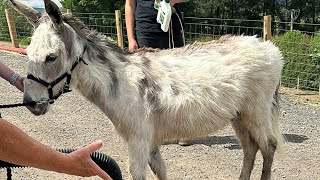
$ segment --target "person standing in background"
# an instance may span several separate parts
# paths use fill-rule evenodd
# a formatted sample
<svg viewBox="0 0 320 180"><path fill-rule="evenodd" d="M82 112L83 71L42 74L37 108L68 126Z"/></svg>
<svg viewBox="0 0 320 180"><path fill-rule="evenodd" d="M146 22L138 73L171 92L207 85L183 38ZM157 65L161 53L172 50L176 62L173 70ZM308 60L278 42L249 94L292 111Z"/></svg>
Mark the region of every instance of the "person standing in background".
<svg viewBox="0 0 320 180"><path fill-rule="evenodd" d="M180 47L184 46L185 42L183 28L184 25L181 13L177 3L186 2L186 0L171 0L170 4L173 8L175 12L172 13L171 24L170 24L168 32L163 32L160 25L157 21L157 16L158 10L154 6L155 0L126 0L125 9L125 17L126 25L128 40L128 51L133 52L139 48L146 47L164 49ZM158 3L161 2L157 0Z"/></svg>

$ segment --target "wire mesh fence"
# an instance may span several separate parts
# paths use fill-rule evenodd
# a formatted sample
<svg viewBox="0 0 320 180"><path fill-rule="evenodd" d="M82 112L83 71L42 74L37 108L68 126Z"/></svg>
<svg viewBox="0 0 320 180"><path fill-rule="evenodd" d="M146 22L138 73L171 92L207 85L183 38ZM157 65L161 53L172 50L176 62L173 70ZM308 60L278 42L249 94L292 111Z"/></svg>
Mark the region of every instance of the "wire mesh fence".
<svg viewBox="0 0 320 180"><path fill-rule="evenodd" d="M15 11L14 12L14 16L16 27L18 37L20 45L21 44L22 44L26 45L30 43L32 34L33 32L33 26L27 21L25 17L21 16L20 14Z"/></svg>
<svg viewBox="0 0 320 180"><path fill-rule="evenodd" d="M85 24L91 29L96 30L101 33L115 40L117 39L117 30L116 25L115 14L113 13L73 13L74 18L75 17L81 21Z"/></svg>
<svg viewBox="0 0 320 180"><path fill-rule="evenodd" d="M307 90L320 93L320 24L302 23L295 23L274 21L275 29L273 33L273 37L272 41L279 47L284 57L285 64L283 72L282 81L282 85L288 87L300 89ZM291 26L293 26L292 29L300 29L298 30L290 30Z"/></svg>
<svg viewBox="0 0 320 180"><path fill-rule="evenodd" d="M31 24L27 21L25 17L22 16L16 12L13 13L17 33L20 45L21 44L22 44L26 45L30 43L31 35L32 37L33 28ZM10 37L9 30L6 18L5 12L1 12L0 17L0 41L10 41Z"/></svg>
<svg viewBox="0 0 320 180"><path fill-rule="evenodd" d="M280 49L284 56L285 63L283 72L282 85L288 87L301 89L320 93L320 24L280 22L275 20L272 24L272 32L273 36L272 40ZM187 44L196 41L207 41L219 38L220 36L228 34L237 35L256 35L261 38L263 37L263 20L222 19L218 18L210 18L184 17L185 24L184 29ZM117 40L117 33L116 22L114 13L73 13L74 16L85 24L90 28L98 31L114 40ZM21 43L28 43L32 34L32 26L21 16L16 13L14 14L20 44ZM10 41L7 23L2 23L0 29L0 41ZM123 36L125 45L127 48L127 41L125 21L124 15L122 15ZM0 15L0 22L5 22L5 15L2 11ZM289 30L294 28L294 31Z"/></svg>
<svg viewBox="0 0 320 180"><path fill-rule="evenodd" d="M10 37L8 27L6 18L5 13L6 12L0 12L0 41L10 41Z"/></svg>
<svg viewBox="0 0 320 180"><path fill-rule="evenodd" d="M283 54L285 62L282 79L282 85L288 87L306 90L319 93L320 95L320 24L301 23L297 23L274 21L272 24L272 32L273 36L272 41L276 43ZM185 30L186 40L189 44L195 41L206 41L219 38L220 36L229 34L236 35L255 35L259 37L263 37L263 20L252 20L230 19L208 18L186 17L185 20ZM291 29L295 29L292 32Z"/></svg>
<svg viewBox="0 0 320 180"><path fill-rule="evenodd" d="M186 42L190 43L196 41L206 41L216 39L223 35L229 34L236 35L256 35L262 38L263 34L263 20L250 20L232 19L210 18L186 17L185 18L185 32Z"/></svg>

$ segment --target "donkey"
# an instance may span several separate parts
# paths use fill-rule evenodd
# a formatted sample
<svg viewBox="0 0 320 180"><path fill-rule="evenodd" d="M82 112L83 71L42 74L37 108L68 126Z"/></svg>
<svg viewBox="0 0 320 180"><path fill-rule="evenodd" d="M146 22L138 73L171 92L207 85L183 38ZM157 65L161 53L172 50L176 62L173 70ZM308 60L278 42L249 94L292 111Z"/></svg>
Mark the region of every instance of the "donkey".
<svg viewBox="0 0 320 180"><path fill-rule="evenodd" d="M159 148L162 142L168 140L206 136L231 124L241 144L244 156L240 179L245 180L250 179L257 151L261 151L263 158L262 180L267 180L271 178L271 171L275 150L282 146L282 139L278 123L279 109L279 98L278 89L283 63L282 56L278 48L270 42L261 42L256 37L248 36L225 36L219 40L206 43L195 43L182 48L167 50L161 50L143 49L136 53L131 54L122 50L99 33L88 29L85 25L68 15L63 15L55 4L49 0L44 0L46 13L42 14L30 8L15 0L11 0L14 7L32 23L35 29L31 42L27 49L29 61L28 66L28 75L25 83L24 102L37 102L37 104L28 108L34 115L41 115L46 113L53 102L63 93L68 92L70 88L76 88L79 92L103 111L112 122L117 132L128 144L129 164L130 174L134 180L146 180L146 171L148 163L158 179L167 180L167 175L164 161L161 156Z"/></svg>

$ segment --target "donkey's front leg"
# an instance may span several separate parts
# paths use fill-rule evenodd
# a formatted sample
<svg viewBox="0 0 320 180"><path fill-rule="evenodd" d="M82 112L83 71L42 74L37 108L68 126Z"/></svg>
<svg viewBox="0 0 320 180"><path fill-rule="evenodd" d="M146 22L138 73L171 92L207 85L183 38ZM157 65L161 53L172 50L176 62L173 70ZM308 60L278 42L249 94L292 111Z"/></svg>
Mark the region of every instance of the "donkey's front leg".
<svg viewBox="0 0 320 180"><path fill-rule="evenodd" d="M150 149L150 142L141 136L140 138L134 137L135 138L130 138L128 141L129 164L129 167L131 175L133 180L146 180L146 170L148 166L149 155Z"/></svg>
<svg viewBox="0 0 320 180"><path fill-rule="evenodd" d="M158 180L167 180L167 177L165 163L160 153L159 146L152 148L150 154L149 165L154 173L157 177Z"/></svg>

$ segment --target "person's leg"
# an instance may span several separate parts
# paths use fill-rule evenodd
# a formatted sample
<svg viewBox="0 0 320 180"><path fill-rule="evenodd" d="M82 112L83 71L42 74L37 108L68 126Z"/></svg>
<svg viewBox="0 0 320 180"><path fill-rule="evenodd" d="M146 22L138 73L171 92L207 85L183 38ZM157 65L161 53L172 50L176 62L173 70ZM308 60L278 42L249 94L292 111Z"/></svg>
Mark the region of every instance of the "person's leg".
<svg viewBox="0 0 320 180"><path fill-rule="evenodd" d="M161 49L176 48L184 46L184 40L183 36L182 31L178 30L173 30L173 34L172 32L162 32L156 33L156 36L158 40L159 44L159 46L157 46Z"/></svg>
<svg viewBox="0 0 320 180"><path fill-rule="evenodd" d="M184 42L184 37L183 33L185 33L181 30L173 30L173 36L174 44L172 44L172 47L176 48L181 47L185 45Z"/></svg>
<svg viewBox="0 0 320 180"><path fill-rule="evenodd" d="M136 32L136 37L139 48L144 48L142 47L151 48L149 47L154 48L159 48L159 40L155 33L151 32Z"/></svg>

